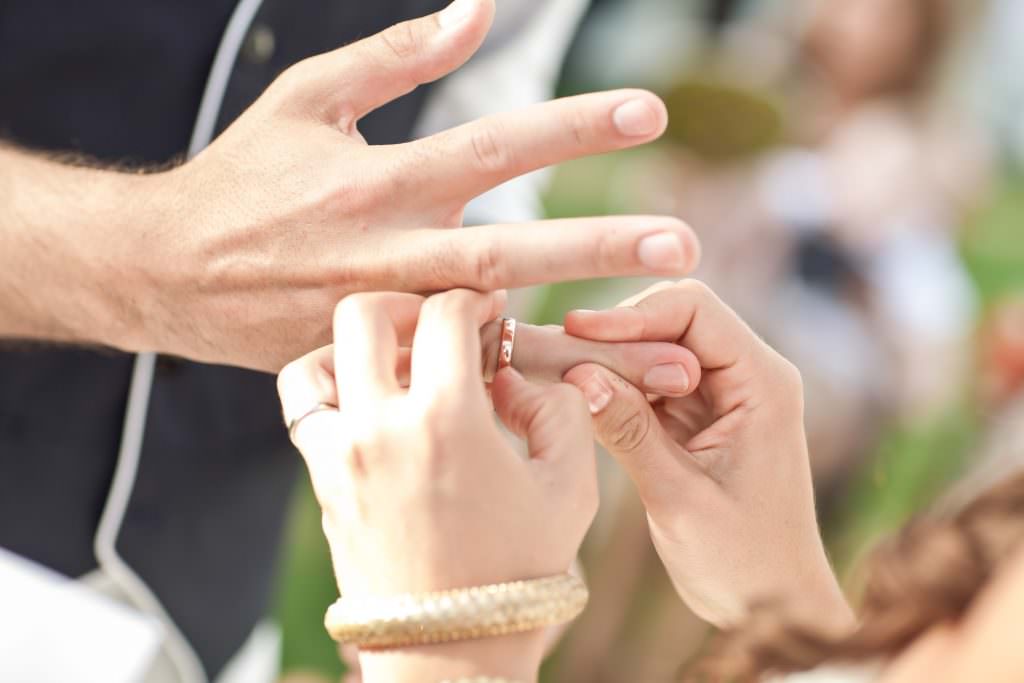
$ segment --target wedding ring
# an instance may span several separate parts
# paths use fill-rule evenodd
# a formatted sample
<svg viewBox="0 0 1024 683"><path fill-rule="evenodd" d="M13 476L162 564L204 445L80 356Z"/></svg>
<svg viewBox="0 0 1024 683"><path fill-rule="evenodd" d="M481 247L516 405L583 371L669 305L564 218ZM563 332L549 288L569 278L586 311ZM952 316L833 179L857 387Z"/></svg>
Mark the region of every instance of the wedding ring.
<svg viewBox="0 0 1024 683"><path fill-rule="evenodd" d="M515 341L517 322L515 318L502 318L501 333L497 368L499 369L512 366L512 359Z"/></svg>
<svg viewBox="0 0 1024 683"><path fill-rule="evenodd" d="M317 413L327 411L336 411L339 407L333 404L321 402L297 417L288 421L287 427L289 438L295 444L295 432L301 421Z"/></svg>

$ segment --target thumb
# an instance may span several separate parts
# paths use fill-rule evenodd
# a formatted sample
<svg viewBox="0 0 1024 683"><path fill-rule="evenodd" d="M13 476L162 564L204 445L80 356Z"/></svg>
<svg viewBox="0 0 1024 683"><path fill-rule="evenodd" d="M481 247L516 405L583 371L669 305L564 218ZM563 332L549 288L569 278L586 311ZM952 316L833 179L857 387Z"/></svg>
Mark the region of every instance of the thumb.
<svg viewBox="0 0 1024 683"><path fill-rule="evenodd" d="M574 367L565 374L564 381L578 387L586 400L593 419L596 438L627 471L647 504L661 495L677 496L680 477L697 471L684 449L675 442L662 426L645 395L635 387L602 366L587 363Z"/></svg>
<svg viewBox="0 0 1024 683"><path fill-rule="evenodd" d="M334 124L351 133L357 121L370 112L426 83L439 79L463 65L480 47L492 23L495 9L494 0L454 0L449 6L437 13L394 25L377 34L346 47L306 60L317 87L312 88L317 111L326 111ZM325 91L338 103L336 107L324 108Z"/></svg>
<svg viewBox="0 0 1024 683"><path fill-rule="evenodd" d="M491 394L495 409L502 422L516 435L527 440L531 459L540 460L555 460L567 457L593 456L593 434L585 402L576 388L564 383L545 386L533 384L512 368L504 368L497 373L491 386Z"/></svg>

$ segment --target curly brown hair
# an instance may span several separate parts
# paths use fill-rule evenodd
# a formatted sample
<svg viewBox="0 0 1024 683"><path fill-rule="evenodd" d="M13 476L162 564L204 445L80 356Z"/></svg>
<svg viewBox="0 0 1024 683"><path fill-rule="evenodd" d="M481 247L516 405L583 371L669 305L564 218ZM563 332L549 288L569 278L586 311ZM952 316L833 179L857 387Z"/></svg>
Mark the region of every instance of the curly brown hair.
<svg viewBox="0 0 1024 683"><path fill-rule="evenodd" d="M704 681L755 681L766 675L809 670L823 663L852 663L886 659L899 653L935 624L959 620L1003 563L1024 545L1024 471L1008 478L952 516L922 516L905 527L900 533L877 548L869 559L858 629L842 638L831 637L805 625L786 622L770 604L756 605L748 622L741 628L721 634L687 678Z"/></svg>

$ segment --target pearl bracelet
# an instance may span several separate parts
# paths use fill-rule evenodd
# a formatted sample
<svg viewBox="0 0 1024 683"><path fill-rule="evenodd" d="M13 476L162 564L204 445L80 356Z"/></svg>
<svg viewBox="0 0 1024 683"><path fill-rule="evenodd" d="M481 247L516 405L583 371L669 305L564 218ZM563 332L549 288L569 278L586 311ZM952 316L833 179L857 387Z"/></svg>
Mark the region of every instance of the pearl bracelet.
<svg viewBox="0 0 1024 683"><path fill-rule="evenodd" d="M325 616L325 628L335 640L365 648L386 648L439 643L519 633L571 620L583 610L588 598L587 588L579 578L567 574L543 578L421 594L403 594L390 596L346 595L330 606Z"/></svg>

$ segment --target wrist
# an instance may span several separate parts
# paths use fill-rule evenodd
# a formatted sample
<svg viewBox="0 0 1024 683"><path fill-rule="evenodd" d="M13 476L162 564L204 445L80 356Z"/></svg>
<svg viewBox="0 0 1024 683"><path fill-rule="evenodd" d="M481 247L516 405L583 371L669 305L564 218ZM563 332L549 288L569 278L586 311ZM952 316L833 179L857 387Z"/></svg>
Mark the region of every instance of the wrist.
<svg viewBox="0 0 1024 683"><path fill-rule="evenodd" d="M120 350L138 352L159 350L160 346L154 333L159 326L156 305L158 287L152 276L151 261L157 253L163 218L159 192L164 174L136 174L93 170L89 214L93 221L77 248L82 257L78 265L84 269L81 281L91 283L95 313L90 316L97 342ZM95 324L99 320L105 323L101 326Z"/></svg>
<svg viewBox="0 0 1024 683"><path fill-rule="evenodd" d="M521 683L532 683L536 680L545 645L544 630L539 629L525 633L440 644L376 650L360 650L359 658L364 683L439 683L443 680L482 676L507 679Z"/></svg>
<svg viewBox="0 0 1024 683"><path fill-rule="evenodd" d="M828 560L823 547L819 547L816 559L808 559L794 566L776 596L780 610L786 619L810 626L833 637L843 636L856 627L856 617L841 588Z"/></svg>
<svg viewBox="0 0 1024 683"><path fill-rule="evenodd" d="M89 173L85 214L91 221L75 246L80 257L76 263L84 270L79 280L90 284L94 310L87 320L87 332L100 336L92 341L128 352L182 352L173 342L174 319L182 317L182 311L173 311L167 300L168 294L176 291L176 283L166 274L186 270L188 265L168 251L167 246L178 225L174 218L177 189L174 171L136 173L91 169L74 169Z"/></svg>
<svg viewBox="0 0 1024 683"><path fill-rule="evenodd" d="M793 600L794 618L813 625L831 635L837 637L844 635L856 627L856 616L839 585L838 581L826 560L819 579L805 586L805 594Z"/></svg>
<svg viewBox="0 0 1024 683"><path fill-rule="evenodd" d="M21 297L5 311L4 332L10 337L60 342L98 344L128 349L141 331L145 307L144 293L135 277L140 241L136 233L145 231L150 221L135 210L147 201L149 182L146 176L73 165L16 149L0 148L0 166L6 166L13 172L0 174L0 204L6 207L16 229L0 232L0 249L8 259L0 258L0 284Z"/></svg>

